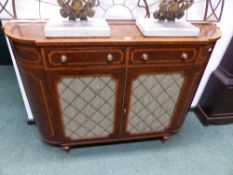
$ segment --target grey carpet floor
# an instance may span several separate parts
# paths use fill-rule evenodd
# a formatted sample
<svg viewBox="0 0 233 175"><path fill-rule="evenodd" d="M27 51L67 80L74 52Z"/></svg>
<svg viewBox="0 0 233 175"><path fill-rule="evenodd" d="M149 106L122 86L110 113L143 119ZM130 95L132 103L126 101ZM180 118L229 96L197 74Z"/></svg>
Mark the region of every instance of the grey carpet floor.
<svg viewBox="0 0 233 175"><path fill-rule="evenodd" d="M17 83L14 71L11 66L0 66L0 175L77 175L158 175L220 175L233 175L233 125L211 126L203 127L193 113L189 113L180 133L172 137L167 143L163 144L157 140L124 144L111 145L77 148L73 149L67 154L62 149L45 144L39 138L36 126L30 126L26 124L26 113Z"/></svg>

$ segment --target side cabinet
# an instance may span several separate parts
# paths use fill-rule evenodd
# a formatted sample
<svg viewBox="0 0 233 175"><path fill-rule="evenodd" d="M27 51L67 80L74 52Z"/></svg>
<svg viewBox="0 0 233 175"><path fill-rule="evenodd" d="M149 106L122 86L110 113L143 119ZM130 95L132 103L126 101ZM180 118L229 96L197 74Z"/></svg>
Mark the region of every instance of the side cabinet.
<svg viewBox="0 0 233 175"><path fill-rule="evenodd" d="M199 82L209 60L211 52L220 34L219 29L214 25L207 24L198 26L201 31L200 36L196 38L144 38L133 23L111 23L112 34L110 38L85 38L53 39L44 37L43 30L45 23L32 23L18 22L5 24L4 30L11 42L29 102L42 138L45 142L62 146L66 150L73 146L88 144L114 142L155 138L165 139L179 131L184 121Z"/></svg>

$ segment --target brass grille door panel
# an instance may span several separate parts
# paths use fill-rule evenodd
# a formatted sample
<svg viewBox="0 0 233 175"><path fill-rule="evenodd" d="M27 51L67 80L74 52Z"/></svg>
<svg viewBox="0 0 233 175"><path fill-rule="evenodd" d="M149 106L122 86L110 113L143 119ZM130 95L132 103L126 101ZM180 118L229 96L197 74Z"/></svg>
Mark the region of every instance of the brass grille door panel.
<svg viewBox="0 0 233 175"><path fill-rule="evenodd" d="M59 96L60 106L62 113L62 120L63 118L65 136L73 140L84 139L88 139L108 137L109 135L113 134L114 130L114 120L116 101L116 94L117 89L116 82L112 77L107 75L102 76L84 77L73 77L63 78L57 85Z"/></svg>
<svg viewBox="0 0 233 175"><path fill-rule="evenodd" d="M158 73L154 74L150 74L140 75L132 81L131 94L128 112L128 116L126 128L126 132L132 135L137 134L143 134L157 132L161 132L168 128L172 118L182 87L184 83L184 77L179 73Z"/></svg>

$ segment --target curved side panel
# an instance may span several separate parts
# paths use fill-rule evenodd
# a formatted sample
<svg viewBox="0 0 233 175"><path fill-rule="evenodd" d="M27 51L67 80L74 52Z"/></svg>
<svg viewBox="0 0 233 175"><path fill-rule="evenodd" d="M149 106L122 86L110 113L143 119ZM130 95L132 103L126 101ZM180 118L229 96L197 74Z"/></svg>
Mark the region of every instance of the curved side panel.
<svg viewBox="0 0 233 175"><path fill-rule="evenodd" d="M25 45L19 44L21 45L13 43L14 48L14 52L15 56L19 62L21 62L23 64L33 65L36 66L40 66L42 65L42 61L40 53L38 49L38 48L35 47L31 45Z"/></svg>
<svg viewBox="0 0 233 175"><path fill-rule="evenodd" d="M28 100L32 110L32 112L39 130L41 136L46 142L53 143L58 141L58 136L56 136L52 122L51 115L50 107L48 99L48 95L46 81L44 75L44 73L42 69L32 69L19 64L18 63L21 76L25 89Z"/></svg>

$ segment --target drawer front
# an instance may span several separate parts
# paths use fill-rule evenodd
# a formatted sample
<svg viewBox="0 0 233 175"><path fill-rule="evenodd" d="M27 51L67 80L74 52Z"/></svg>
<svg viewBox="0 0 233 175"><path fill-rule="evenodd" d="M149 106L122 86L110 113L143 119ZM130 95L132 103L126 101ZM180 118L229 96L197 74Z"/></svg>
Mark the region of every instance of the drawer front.
<svg viewBox="0 0 233 175"><path fill-rule="evenodd" d="M124 49L112 48L100 48L102 49L97 48L83 49L81 48L77 49L73 48L75 49L55 48L57 49L46 49L45 52L48 58L46 60L48 67L56 67L71 66L75 66L96 65L111 65L124 64L125 61L124 56Z"/></svg>
<svg viewBox="0 0 233 175"><path fill-rule="evenodd" d="M132 49L130 59L130 64L134 64L157 63L175 63L190 62L194 61L197 55L197 49L193 48L140 48L136 49Z"/></svg>
<svg viewBox="0 0 233 175"><path fill-rule="evenodd" d="M207 61L210 57L212 53L214 46L215 45L205 45L207 46L203 46L201 49L200 55L200 59L197 61L202 62Z"/></svg>

